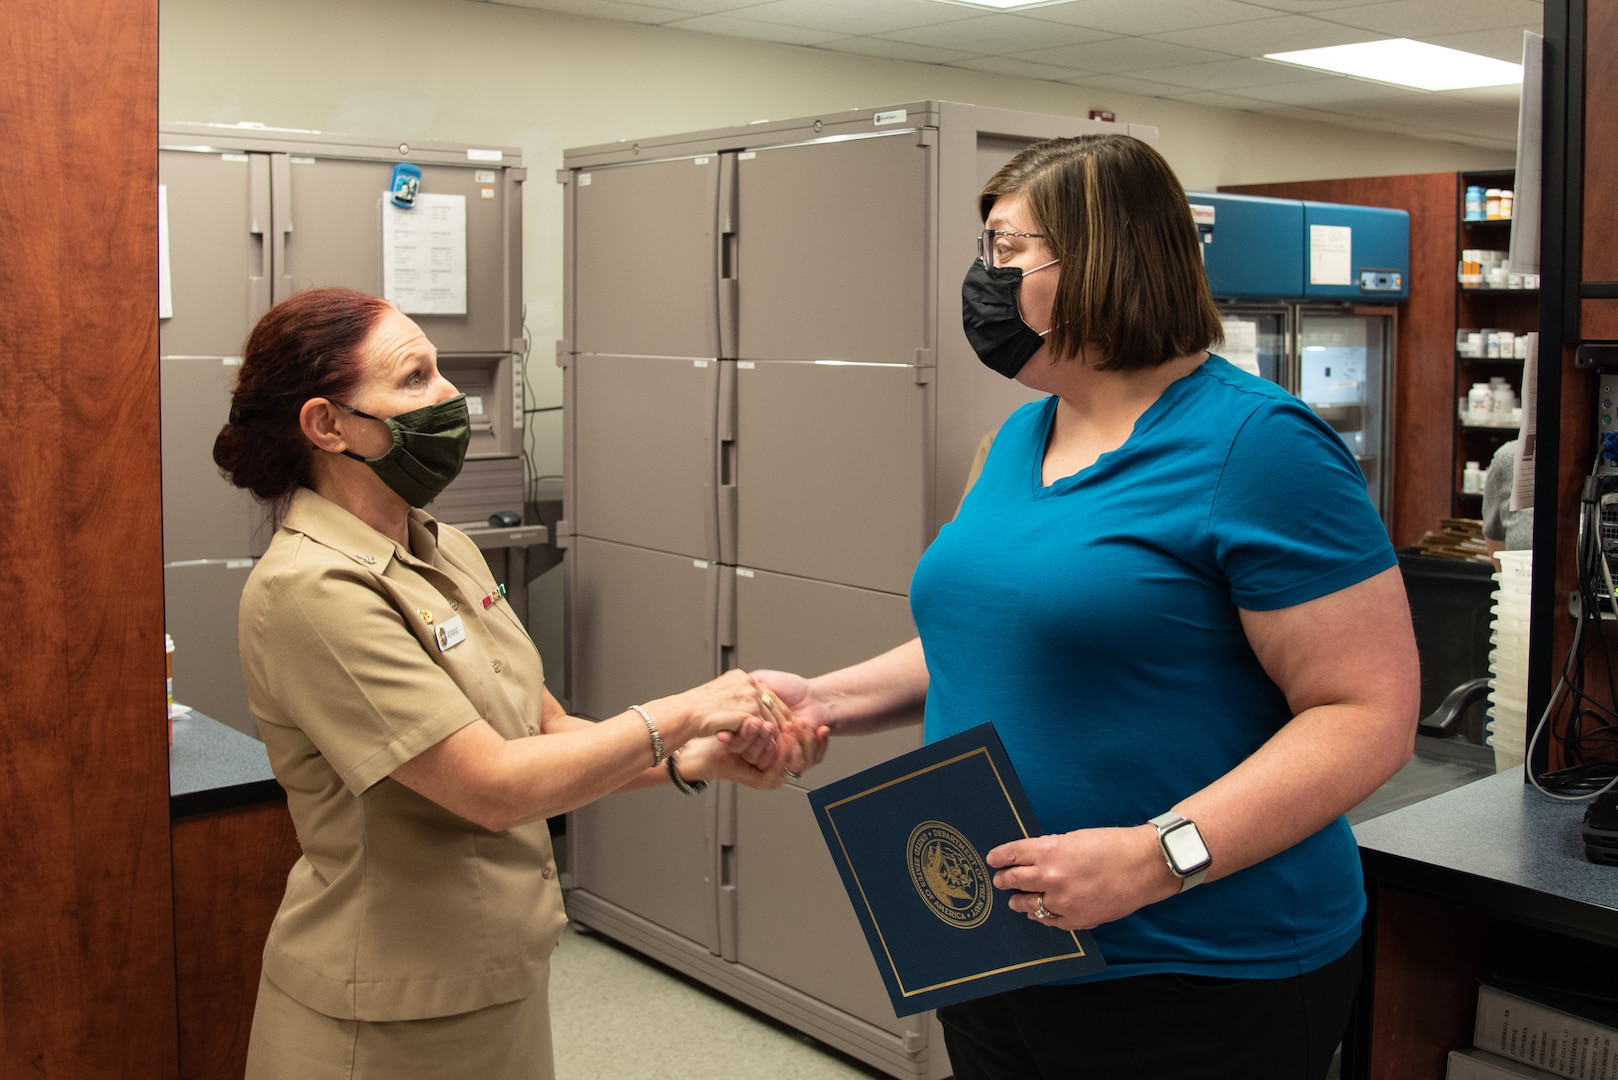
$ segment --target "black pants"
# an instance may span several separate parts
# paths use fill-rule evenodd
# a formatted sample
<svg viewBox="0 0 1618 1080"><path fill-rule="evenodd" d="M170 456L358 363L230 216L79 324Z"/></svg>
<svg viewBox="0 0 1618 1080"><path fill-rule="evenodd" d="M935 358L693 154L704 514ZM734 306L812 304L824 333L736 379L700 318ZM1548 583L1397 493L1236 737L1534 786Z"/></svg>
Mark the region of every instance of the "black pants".
<svg viewBox="0 0 1618 1080"><path fill-rule="evenodd" d="M1362 968L1358 943L1341 958L1303 976L1280 979L1230 979L1174 974L1148 975L1077 985L1031 987L939 1009L955 1080L1176 1080L1322 1080L1344 1033Z"/></svg>

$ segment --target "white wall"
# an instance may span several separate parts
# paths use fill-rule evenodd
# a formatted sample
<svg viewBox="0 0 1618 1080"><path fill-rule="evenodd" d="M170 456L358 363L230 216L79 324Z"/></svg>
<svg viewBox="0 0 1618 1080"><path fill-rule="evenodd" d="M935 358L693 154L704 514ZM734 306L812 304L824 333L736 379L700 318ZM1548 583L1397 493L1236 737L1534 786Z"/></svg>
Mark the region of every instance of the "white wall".
<svg viewBox="0 0 1618 1080"><path fill-rule="evenodd" d="M560 376L550 360L561 329L561 189L552 181L566 148L913 100L938 99L1082 116L1091 108L1111 109L1120 120L1153 124L1161 130L1160 148L1189 189L1207 189L1222 184L1425 172L1512 165L1512 154L942 67L715 37L458 0L161 0L159 116L165 121L260 122L268 125L393 138L521 147L529 173L524 202L525 297L534 350L529 381L540 405L560 403ZM560 413L535 418L534 464L541 473L560 473Z"/></svg>

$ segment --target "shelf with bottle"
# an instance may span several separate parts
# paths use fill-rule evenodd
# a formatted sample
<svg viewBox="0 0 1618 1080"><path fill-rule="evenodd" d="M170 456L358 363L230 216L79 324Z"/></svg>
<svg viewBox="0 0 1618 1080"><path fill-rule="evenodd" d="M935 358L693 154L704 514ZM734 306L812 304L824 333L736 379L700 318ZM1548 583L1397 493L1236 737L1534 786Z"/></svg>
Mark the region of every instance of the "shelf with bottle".
<svg viewBox="0 0 1618 1080"><path fill-rule="evenodd" d="M1521 427L1522 411L1517 391L1505 377L1496 375L1483 382L1473 382L1466 396L1458 401L1458 419L1463 427L1513 430Z"/></svg>
<svg viewBox="0 0 1618 1080"><path fill-rule="evenodd" d="M1477 328L1463 327L1456 330L1456 358L1463 362L1489 360L1512 360L1520 362L1527 358L1534 332L1492 327Z"/></svg>
<svg viewBox="0 0 1618 1080"><path fill-rule="evenodd" d="M1539 276L1512 270L1508 251L1490 248L1469 248L1461 250L1457 270L1457 282L1463 291L1514 292L1538 292Z"/></svg>
<svg viewBox="0 0 1618 1080"><path fill-rule="evenodd" d="M1463 196L1462 221L1467 224L1509 223L1513 216L1514 200L1514 189L1473 184L1466 187Z"/></svg>
<svg viewBox="0 0 1618 1080"><path fill-rule="evenodd" d="M1521 377L1533 331L1538 327L1538 277L1513 270L1509 261L1515 176L1511 169L1470 171L1456 174L1457 227L1455 235L1457 270L1454 307L1455 347L1453 364L1456 411L1453 431L1451 469L1451 512L1458 517L1481 516L1481 477L1501 445L1518 436L1521 424Z"/></svg>

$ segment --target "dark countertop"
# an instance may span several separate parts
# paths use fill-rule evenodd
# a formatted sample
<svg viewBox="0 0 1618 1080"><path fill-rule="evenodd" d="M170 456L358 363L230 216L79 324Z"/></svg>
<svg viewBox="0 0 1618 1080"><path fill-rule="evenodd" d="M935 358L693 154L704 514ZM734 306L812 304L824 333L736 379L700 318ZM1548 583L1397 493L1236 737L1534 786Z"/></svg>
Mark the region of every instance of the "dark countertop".
<svg viewBox="0 0 1618 1080"><path fill-rule="evenodd" d="M282 799L285 795L271 770L263 743L195 710L173 719L173 738L170 750L170 817L174 817Z"/></svg>
<svg viewBox="0 0 1618 1080"><path fill-rule="evenodd" d="M1525 783L1520 766L1354 825L1367 879L1457 900L1489 914L1610 945L1618 945L1618 867L1595 865L1585 858L1580 828L1587 801L1555 802Z"/></svg>

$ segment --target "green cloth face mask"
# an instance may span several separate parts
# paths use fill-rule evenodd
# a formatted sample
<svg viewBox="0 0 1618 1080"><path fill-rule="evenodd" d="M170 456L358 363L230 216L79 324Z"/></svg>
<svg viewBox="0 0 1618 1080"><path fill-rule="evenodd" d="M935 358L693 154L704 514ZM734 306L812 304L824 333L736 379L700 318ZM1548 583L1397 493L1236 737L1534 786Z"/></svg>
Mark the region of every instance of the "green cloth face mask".
<svg viewBox="0 0 1618 1080"><path fill-rule="evenodd" d="M378 458L367 458L346 449L343 454L367 464L389 488L414 507L422 508L445 489L461 471L470 441L470 427L465 394L460 394L445 401L402 413L390 418L380 418L345 405L340 406L350 414L384 423L392 432L394 443L388 452Z"/></svg>

